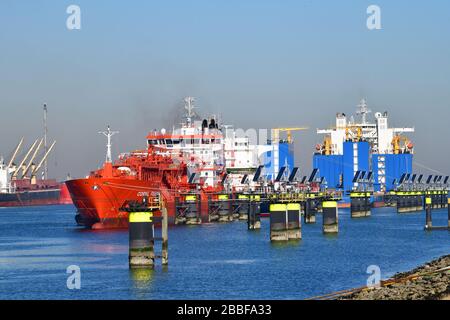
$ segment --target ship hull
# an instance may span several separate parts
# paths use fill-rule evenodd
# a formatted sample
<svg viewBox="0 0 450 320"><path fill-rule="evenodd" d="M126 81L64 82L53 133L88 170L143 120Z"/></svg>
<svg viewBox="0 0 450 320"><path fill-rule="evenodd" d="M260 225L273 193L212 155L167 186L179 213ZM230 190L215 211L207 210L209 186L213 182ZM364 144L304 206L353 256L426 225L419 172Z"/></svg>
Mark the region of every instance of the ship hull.
<svg viewBox="0 0 450 320"><path fill-rule="evenodd" d="M150 182L146 181L127 179L109 178L89 178L65 181L71 196L73 203L77 209L76 221L79 225L94 229L103 229L124 228L128 228L128 213L120 210L128 201L142 201L143 198L153 191L162 191L153 188ZM170 223L174 221L174 210L168 210Z"/></svg>
<svg viewBox="0 0 450 320"><path fill-rule="evenodd" d="M62 204L60 200L61 193L61 189L50 189L48 190L37 190L21 192L14 193L0 194L0 207L8 207L31 206L54 205Z"/></svg>

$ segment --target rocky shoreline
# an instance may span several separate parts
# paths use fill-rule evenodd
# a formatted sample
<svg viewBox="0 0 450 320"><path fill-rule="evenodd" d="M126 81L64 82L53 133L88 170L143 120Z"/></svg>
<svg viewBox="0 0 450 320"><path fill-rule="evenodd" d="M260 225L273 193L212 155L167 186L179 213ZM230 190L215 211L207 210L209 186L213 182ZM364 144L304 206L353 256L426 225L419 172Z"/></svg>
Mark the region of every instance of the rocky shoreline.
<svg viewBox="0 0 450 320"><path fill-rule="evenodd" d="M450 255L446 255L407 272L399 273L389 280L383 281L381 287L367 289L344 295L339 298L341 300L450 300ZM435 272L444 268L448 268L445 271Z"/></svg>

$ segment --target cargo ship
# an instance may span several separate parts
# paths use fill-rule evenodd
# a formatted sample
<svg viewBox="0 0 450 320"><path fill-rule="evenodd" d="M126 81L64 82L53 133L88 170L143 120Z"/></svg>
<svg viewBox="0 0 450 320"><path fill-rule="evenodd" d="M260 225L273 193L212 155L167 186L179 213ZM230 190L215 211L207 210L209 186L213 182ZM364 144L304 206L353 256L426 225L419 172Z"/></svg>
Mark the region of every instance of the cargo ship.
<svg viewBox="0 0 450 320"><path fill-rule="evenodd" d="M102 132L107 138L107 146L106 159L102 168L92 172L87 178L65 181L77 210L76 221L80 225L96 229L125 228L128 224L128 214L121 209L130 201L141 201L145 197L152 198L152 193L159 193L164 199L168 210L170 222L174 223L175 215L174 204L176 194L199 192L203 199L209 192L217 192L223 189L221 182L225 173L222 143L223 135L215 118L199 120L195 112L192 98L186 98L185 103L186 114L180 127L175 129L170 133L163 129L149 133L147 137L147 149L120 154L117 160L113 162L112 157L112 136L117 133L111 130L108 125L107 131Z"/></svg>
<svg viewBox="0 0 450 320"><path fill-rule="evenodd" d="M388 126L388 112L376 112L374 121L369 121L368 116L371 111L368 107L366 100L362 98L355 114L360 118L356 121L354 116L347 117L344 113L337 113L335 123L335 127L317 130L318 134L325 135L323 143L316 145L316 150L313 159L313 166L324 180L323 188L342 190L344 194L354 190L370 189L374 195L374 206L383 206L383 195L396 188L398 182L403 174L411 174L414 151L414 144L405 134L414 132L414 128L408 127L393 128ZM350 204L348 197L344 196L343 206Z"/></svg>
<svg viewBox="0 0 450 320"><path fill-rule="evenodd" d="M37 176L55 144L55 141L46 152L44 156L37 165L34 162L43 143L43 139L38 143L37 139L28 150L25 156L21 161L19 165L15 165L14 161L18 154L24 141L23 137L15 149L12 157L7 164L3 158L0 159L0 207L35 206L45 205L68 204L72 203L68 190L64 183L60 183L52 179L38 179Z"/></svg>
<svg viewBox="0 0 450 320"><path fill-rule="evenodd" d="M90 173L86 178L69 180L66 183L74 204L77 209L76 221L79 225L94 229L123 228L128 227L128 213L123 209L129 201L141 201L145 197L151 197L154 192L163 196L168 212L169 222L174 223L176 216L176 202L182 197L192 197L192 192L200 196L201 209L207 207L210 196L225 191L241 191L252 187L251 178L259 167L264 166L267 177L275 175L283 163L286 167L293 163L293 151L288 142L277 139L268 143L258 144L250 140L248 136L240 136L228 126L221 125L216 115L205 118L198 115L192 96L183 100L185 113L182 124L168 133L166 129L150 132L146 138L146 149L120 154L116 161L112 161L111 148L111 139L115 132L108 127L107 131L101 133L107 137L107 145L106 160L101 168Z"/></svg>

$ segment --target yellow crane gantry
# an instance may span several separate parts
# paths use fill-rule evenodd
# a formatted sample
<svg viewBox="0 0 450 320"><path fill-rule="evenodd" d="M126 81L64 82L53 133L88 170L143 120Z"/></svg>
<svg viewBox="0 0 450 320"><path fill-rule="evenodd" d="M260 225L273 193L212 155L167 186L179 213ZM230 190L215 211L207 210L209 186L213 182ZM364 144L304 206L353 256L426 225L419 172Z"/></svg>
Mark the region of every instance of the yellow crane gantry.
<svg viewBox="0 0 450 320"><path fill-rule="evenodd" d="M391 144L392 145L394 154L400 154L402 149L401 145L400 145L403 140L404 144L404 148L406 148L411 149L413 146L410 140L406 136L397 134L393 138Z"/></svg>
<svg viewBox="0 0 450 320"><path fill-rule="evenodd" d="M306 127L287 127L283 128L273 128L271 133L272 141L279 142L280 138L280 132L286 132L287 134L287 141L288 143L292 143L293 142L292 135L292 131L308 130L310 128Z"/></svg>

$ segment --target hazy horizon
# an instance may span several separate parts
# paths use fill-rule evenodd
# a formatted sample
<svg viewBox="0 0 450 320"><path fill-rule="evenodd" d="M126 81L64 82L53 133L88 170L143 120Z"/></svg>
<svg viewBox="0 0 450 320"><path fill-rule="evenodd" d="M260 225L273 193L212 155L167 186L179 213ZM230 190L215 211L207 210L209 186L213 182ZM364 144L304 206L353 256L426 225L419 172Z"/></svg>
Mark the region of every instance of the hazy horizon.
<svg viewBox="0 0 450 320"><path fill-rule="evenodd" d="M450 27L450 4L439 1L281 1L234 0L222 1L89 1L19 1L3 0L0 5L0 105L2 112L0 123L0 155L8 158L21 137L25 137L25 147L43 135L42 110L43 102L48 104L49 141L57 140L57 145L49 160L49 176L63 180L69 172L72 177L82 177L101 165L106 154L105 137L97 133L109 126L121 132L113 138L113 155L144 147L147 133L155 129L170 128L175 108L181 107L184 96L195 96L200 112L220 114L224 123L243 129L300 126L308 126L309 130L295 133L296 161L303 172L310 171L315 144L321 142L323 137L316 134L316 128L333 127L337 111L353 115L360 98L366 98L372 113L389 111L390 126L415 127L416 133L409 135L415 145L415 171L426 173L440 172L449 175L448 160L450 152L445 140L450 136L450 45L448 38ZM81 30L67 30L66 25L66 7L76 3L81 9ZM367 30L367 7L372 4L380 5L382 30Z"/></svg>

